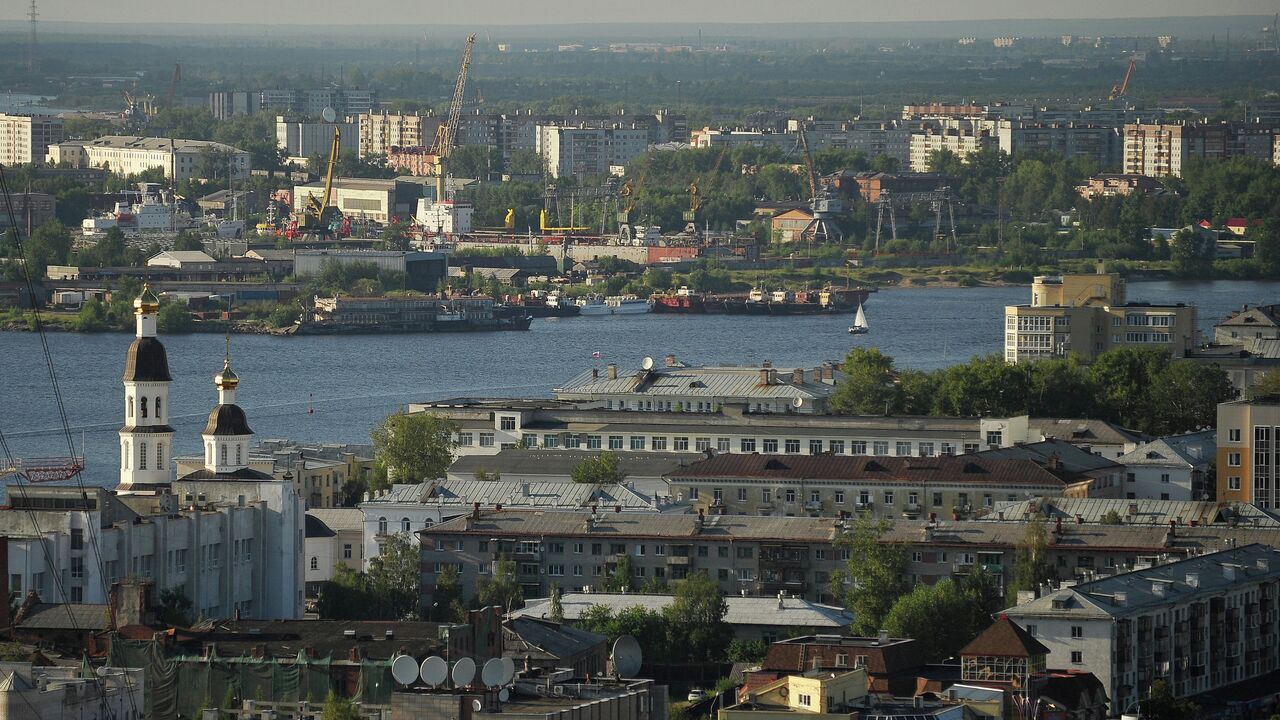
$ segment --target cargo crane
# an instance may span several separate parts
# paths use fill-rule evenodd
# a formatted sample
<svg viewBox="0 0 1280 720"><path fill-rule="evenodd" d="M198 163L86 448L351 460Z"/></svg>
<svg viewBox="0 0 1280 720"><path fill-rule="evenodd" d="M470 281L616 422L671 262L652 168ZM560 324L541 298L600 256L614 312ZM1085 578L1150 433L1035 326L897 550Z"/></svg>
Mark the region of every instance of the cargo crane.
<svg viewBox="0 0 1280 720"><path fill-rule="evenodd" d="M308 196L303 208L301 221L296 229L296 234L307 234L330 237L337 233L341 223L341 211L331 203L336 168L341 148L340 131L335 129L328 161L323 195L319 197L313 194Z"/></svg>
<svg viewBox="0 0 1280 720"><path fill-rule="evenodd" d="M439 126L431 153L435 156L436 192L436 202L445 201L445 190L448 160L454 147L459 126L467 76L477 35L471 33L466 40L459 72L456 79L454 91L451 100L446 121Z"/></svg>
<svg viewBox="0 0 1280 720"><path fill-rule="evenodd" d="M686 223L685 233L697 233L696 225L698 218L698 212L703 205L717 173L730 147L727 142L722 148L714 163L703 177L692 181L686 190L690 195L690 205L688 210L684 211L683 218Z"/></svg>
<svg viewBox="0 0 1280 720"><path fill-rule="evenodd" d="M625 244L631 242L635 239L632 224L632 214L647 175L651 158L647 153L639 174L635 181L627 180L623 182L618 191L619 209L617 215L619 241Z"/></svg>
<svg viewBox="0 0 1280 720"><path fill-rule="evenodd" d="M172 108L176 99L177 90L181 79L181 64L175 64L172 78L161 107L166 108Z"/></svg>
<svg viewBox="0 0 1280 720"><path fill-rule="evenodd" d="M799 135L799 139L803 154L811 197L810 204L812 219L809 224L801 233L801 238L811 242L841 242L842 234L832 218L842 210L842 204L838 198L832 197L828 189L819 185L808 141L805 127L801 125Z"/></svg>
<svg viewBox="0 0 1280 720"><path fill-rule="evenodd" d="M1136 54L1129 58L1127 69L1120 84L1112 86L1108 99L1110 101L1114 101L1125 96L1132 76L1136 66L1137 60Z"/></svg>

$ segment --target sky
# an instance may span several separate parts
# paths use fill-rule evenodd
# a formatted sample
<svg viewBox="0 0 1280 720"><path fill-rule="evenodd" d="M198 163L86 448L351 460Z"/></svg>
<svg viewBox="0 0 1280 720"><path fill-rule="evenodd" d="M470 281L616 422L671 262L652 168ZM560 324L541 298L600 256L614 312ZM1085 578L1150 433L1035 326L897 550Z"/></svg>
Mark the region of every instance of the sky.
<svg viewBox="0 0 1280 720"><path fill-rule="evenodd" d="M946 2L935 0L799 0L790 3L776 0L642 0L622 3L617 0L400 0L213 0L37 0L41 21L182 23L319 24L461 24L494 26L532 24L644 22L649 23L706 23L859 22L998 19L1084 18L1226 15L1270 15L1280 9L1278 0L1084 0L970 0ZM0 16L11 20L24 19L28 0L8 0Z"/></svg>

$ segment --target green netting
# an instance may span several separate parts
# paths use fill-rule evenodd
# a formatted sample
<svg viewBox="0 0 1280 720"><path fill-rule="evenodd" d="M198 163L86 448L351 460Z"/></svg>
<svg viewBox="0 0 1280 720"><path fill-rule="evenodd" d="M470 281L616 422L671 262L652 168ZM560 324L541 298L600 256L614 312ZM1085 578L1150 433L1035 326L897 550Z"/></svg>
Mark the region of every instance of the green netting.
<svg viewBox="0 0 1280 720"><path fill-rule="evenodd" d="M237 704L246 699L289 703L304 701L322 704L331 689L342 694L341 682L348 670L345 664L335 670L330 659L309 659L301 652L297 658L283 660L240 657L232 658L165 655L161 644L150 640L129 640L112 635L110 646L110 662L116 666L144 668L146 681L145 708L147 720L175 720L198 717L201 710L222 706L229 697ZM389 662L364 660L359 667L356 691L351 699L362 703L389 704L393 686Z"/></svg>

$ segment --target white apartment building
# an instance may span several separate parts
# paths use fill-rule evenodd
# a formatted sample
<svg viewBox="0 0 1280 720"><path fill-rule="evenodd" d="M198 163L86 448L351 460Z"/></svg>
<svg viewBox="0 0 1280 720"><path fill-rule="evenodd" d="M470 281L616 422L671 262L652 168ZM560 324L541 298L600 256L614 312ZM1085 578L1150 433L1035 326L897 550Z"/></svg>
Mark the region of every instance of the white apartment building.
<svg viewBox="0 0 1280 720"><path fill-rule="evenodd" d="M362 113L357 116L359 146L359 157L363 158L373 155L386 155L396 148L428 147L433 143L436 133L441 123L441 119L433 114L411 114L389 113L384 111L375 113Z"/></svg>
<svg viewBox="0 0 1280 720"><path fill-rule="evenodd" d="M48 163L53 164L67 163L74 167L89 167L102 168L121 175L136 174L155 168L162 168L167 179L185 180L199 176L205 169L205 160L210 151L226 156L219 162L225 162L236 179L248 179L251 168L251 155L247 152L218 142L132 136L105 136L89 141L69 141L50 144L48 148Z"/></svg>
<svg viewBox="0 0 1280 720"><path fill-rule="evenodd" d="M955 122L940 129L928 128L912 133L910 137L910 170L914 172L928 172L930 157L936 152L947 150L961 158L965 158L987 147L998 144L989 130L977 127L975 123Z"/></svg>
<svg viewBox="0 0 1280 720"><path fill-rule="evenodd" d="M1280 640L1277 604L1280 599L1280 553L1265 544L1252 544L1160 565L1148 565L1135 570L1078 584L1034 597L1035 592L1020 593L1019 603L1004 613L1048 648L1048 669L1076 669L1094 673L1107 689L1113 717L1132 710L1156 680L1165 680L1174 696L1187 697L1274 672Z"/></svg>
<svg viewBox="0 0 1280 720"><path fill-rule="evenodd" d="M299 117L276 116L276 134L277 146L285 151L289 157L300 158L309 158L313 156L327 157L331 150L335 129L340 134L341 149L352 151L359 147L359 125L351 121L329 123L310 121Z"/></svg>
<svg viewBox="0 0 1280 720"><path fill-rule="evenodd" d="M1125 480L1123 487L1126 499L1144 498L1166 500L1205 500L1212 496L1212 489L1208 484L1209 471L1216 454L1215 430L1165 437L1143 444L1116 460L1125 467Z"/></svg>
<svg viewBox="0 0 1280 720"><path fill-rule="evenodd" d="M578 177L609 173L610 166L624 165L645 152L648 147L648 132L646 128L626 127L573 127L561 125L538 125L536 149L545 162L549 174L553 177L572 175Z"/></svg>
<svg viewBox="0 0 1280 720"><path fill-rule="evenodd" d="M49 145L63 141L63 120L55 116L0 113L0 163L7 166L45 162Z"/></svg>

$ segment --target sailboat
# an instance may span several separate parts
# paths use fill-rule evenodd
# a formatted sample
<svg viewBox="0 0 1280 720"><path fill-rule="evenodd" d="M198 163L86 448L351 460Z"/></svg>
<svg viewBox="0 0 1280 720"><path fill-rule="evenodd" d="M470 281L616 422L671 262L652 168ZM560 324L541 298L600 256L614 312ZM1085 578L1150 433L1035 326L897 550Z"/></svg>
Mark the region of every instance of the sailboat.
<svg viewBox="0 0 1280 720"><path fill-rule="evenodd" d="M869 332L869 328L861 302L858 306L855 318L853 323L848 329L849 334L865 334Z"/></svg>

